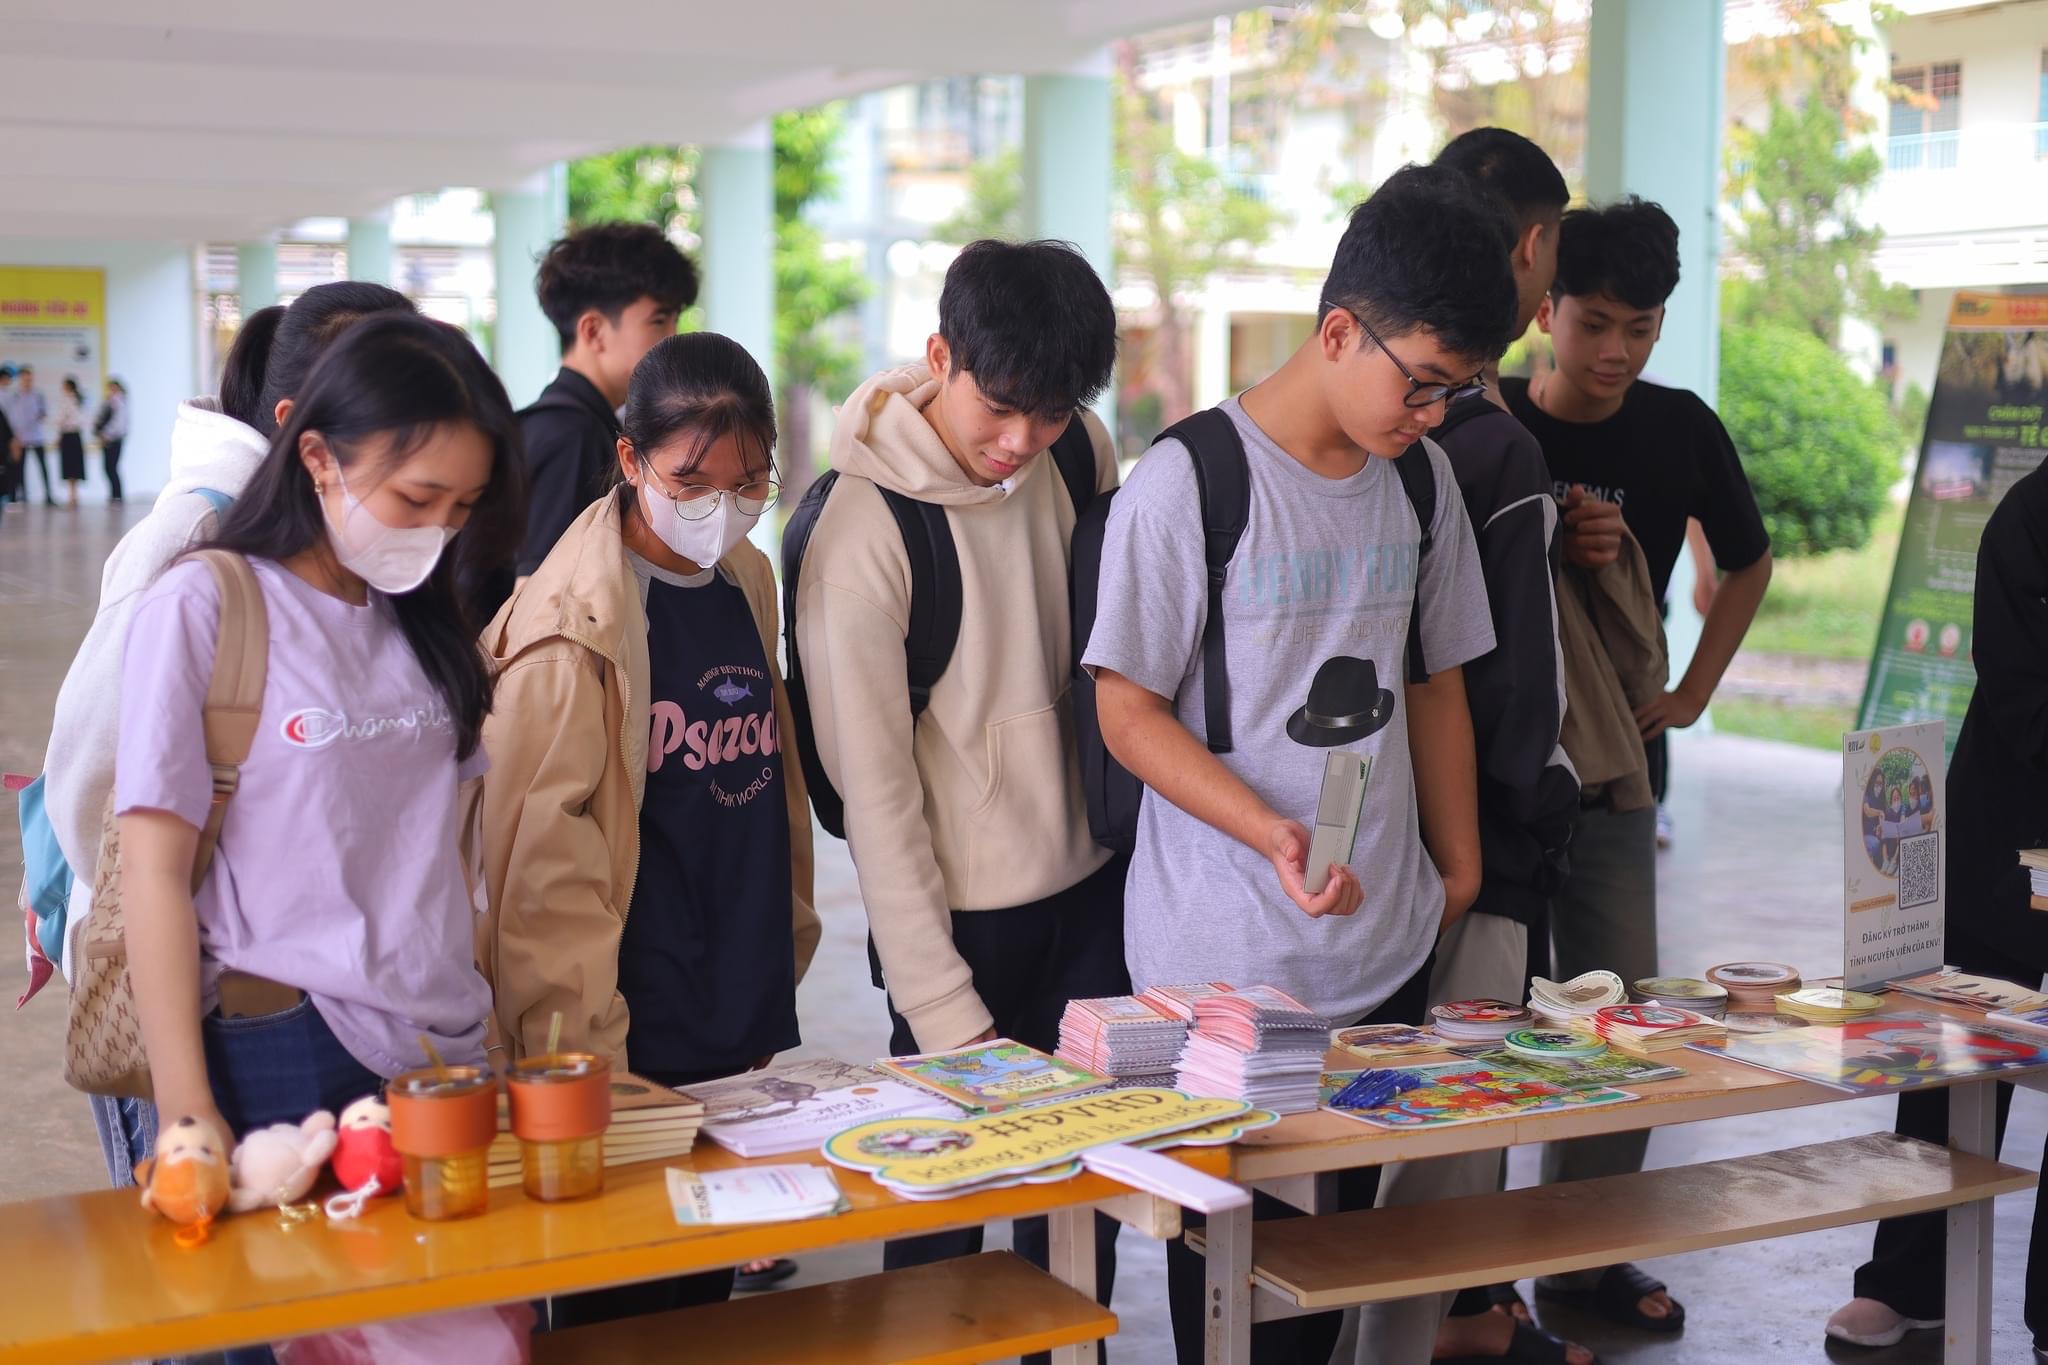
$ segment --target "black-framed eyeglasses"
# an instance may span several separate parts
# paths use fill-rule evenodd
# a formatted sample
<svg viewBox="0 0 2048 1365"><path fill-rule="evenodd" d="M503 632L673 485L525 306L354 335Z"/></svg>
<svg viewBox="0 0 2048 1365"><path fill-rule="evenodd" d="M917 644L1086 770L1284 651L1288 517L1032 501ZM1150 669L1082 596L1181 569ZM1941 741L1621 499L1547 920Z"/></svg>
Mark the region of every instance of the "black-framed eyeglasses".
<svg viewBox="0 0 2048 1365"><path fill-rule="evenodd" d="M736 490L728 490L709 485L690 483L681 484L672 494L657 474L650 469L648 473L661 493L673 502L680 517L690 521L701 520L714 514L723 499L731 497L737 510L748 517L758 517L776 503L781 487L774 479L753 481Z"/></svg>
<svg viewBox="0 0 2048 1365"><path fill-rule="evenodd" d="M1469 379L1456 383L1427 382L1417 378L1356 310L1331 302L1330 307L1341 308L1354 319L1365 333L1391 361L1408 383L1409 391L1403 400L1405 406L1412 408L1426 408L1445 401L1456 401L1465 397L1484 393L1487 389L1483 373L1476 373Z"/></svg>

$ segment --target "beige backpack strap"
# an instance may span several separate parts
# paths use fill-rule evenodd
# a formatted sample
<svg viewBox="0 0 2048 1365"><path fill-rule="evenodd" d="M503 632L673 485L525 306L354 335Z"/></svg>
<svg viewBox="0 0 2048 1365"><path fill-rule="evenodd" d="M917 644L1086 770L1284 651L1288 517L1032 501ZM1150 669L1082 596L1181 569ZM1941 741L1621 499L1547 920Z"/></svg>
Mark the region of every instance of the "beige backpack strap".
<svg viewBox="0 0 2048 1365"><path fill-rule="evenodd" d="M218 840L227 805L239 783L239 768L249 755L260 721L267 671L268 635L267 612L261 588L246 558L229 550L207 549L194 554L212 572L220 593L221 609L215 659L203 713L205 745L213 782L213 794L194 860L193 887L196 891L209 868Z"/></svg>

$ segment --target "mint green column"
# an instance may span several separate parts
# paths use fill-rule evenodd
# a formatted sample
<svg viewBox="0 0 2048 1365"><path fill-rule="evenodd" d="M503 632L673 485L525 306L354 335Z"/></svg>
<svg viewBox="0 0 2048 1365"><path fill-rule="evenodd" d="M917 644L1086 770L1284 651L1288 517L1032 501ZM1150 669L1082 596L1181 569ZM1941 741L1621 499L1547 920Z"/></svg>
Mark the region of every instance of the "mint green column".
<svg viewBox="0 0 2048 1365"><path fill-rule="evenodd" d="M347 220L346 254L348 277L354 280L389 285L393 285L394 259L390 228L390 214L386 212Z"/></svg>
<svg viewBox="0 0 2048 1365"><path fill-rule="evenodd" d="M1022 210L1024 234L1029 238L1066 240L1077 247L1112 291L1116 285L1112 229L1112 159L1113 137L1111 71L1108 51L1103 49L1063 73L1027 75L1024 82L1024 133L1022 151ZM1097 411L1114 435L1116 428L1115 384L1098 400Z"/></svg>
<svg viewBox="0 0 2048 1365"><path fill-rule="evenodd" d="M1719 301L1717 274L1720 239L1719 205L1725 72L1721 0L1592 0L1586 163L1587 193L1598 204L1631 192L1661 204L1680 227L1681 274L1649 371L1659 381L1693 390L1711 404L1717 396Z"/></svg>
<svg viewBox="0 0 2048 1365"><path fill-rule="evenodd" d="M1026 235L1035 238L1052 238L1075 243L1107 283L1113 280L1111 205L1113 128L1109 60L1105 50L1065 73L1026 76L1024 84L1024 117L1022 210Z"/></svg>
<svg viewBox="0 0 2048 1365"><path fill-rule="evenodd" d="M763 122L725 143L701 148L697 180L701 201L701 296L706 328L739 341L775 383L775 320L773 159L769 127Z"/></svg>
<svg viewBox="0 0 2048 1365"><path fill-rule="evenodd" d="M493 259L495 273L496 315L491 348L493 363L515 408L531 403L558 371L561 349L555 329L540 308L533 282L540 257L562 232L567 212L566 167L560 162L508 190L491 193L494 222Z"/></svg>
<svg viewBox="0 0 2048 1365"><path fill-rule="evenodd" d="M1725 73L1722 0L1593 0L1590 27L1586 181L1589 198L1600 204L1630 192L1663 205L1680 229L1681 282L1667 304L1666 319L1645 376L1665 384L1692 390L1711 405L1717 400L1719 359L1719 201ZM1699 641L1700 617L1691 604L1695 577L1689 552L1681 551L1670 582L1667 636L1673 685L1681 678ZM1695 729L1711 729L1709 715Z"/></svg>
<svg viewBox="0 0 2048 1365"><path fill-rule="evenodd" d="M237 289L242 317L246 319L250 315L277 302L278 254L276 244L269 242L241 243L237 248Z"/></svg>

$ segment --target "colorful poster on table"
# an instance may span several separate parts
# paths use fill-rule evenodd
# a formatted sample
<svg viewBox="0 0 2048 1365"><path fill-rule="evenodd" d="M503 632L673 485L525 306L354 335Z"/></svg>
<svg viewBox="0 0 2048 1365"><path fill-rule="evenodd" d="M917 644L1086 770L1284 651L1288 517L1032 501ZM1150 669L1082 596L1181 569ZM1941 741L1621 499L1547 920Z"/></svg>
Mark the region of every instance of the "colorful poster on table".
<svg viewBox="0 0 2048 1365"><path fill-rule="evenodd" d="M1844 738L1844 986L1854 990L1941 968L1944 946L1946 725L1937 722L1856 732Z"/></svg>
<svg viewBox="0 0 2048 1365"><path fill-rule="evenodd" d="M2040 464L2044 454L2044 405L2048 405L2048 294L2015 295L1961 292L1952 303L1915 477L1910 488L1904 527L1857 722L1862 729L1939 720L1948 721L1947 743L1953 746L1975 685L1970 639L1977 550L1985 522L2008 488Z"/></svg>
<svg viewBox="0 0 2048 1365"><path fill-rule="evenodd" d="M97 268L25 267L0 265L0 365L33 367L40 386L54 396L63 377L75 377L91 402L104 392L105 317L105 274Z"/></svg>

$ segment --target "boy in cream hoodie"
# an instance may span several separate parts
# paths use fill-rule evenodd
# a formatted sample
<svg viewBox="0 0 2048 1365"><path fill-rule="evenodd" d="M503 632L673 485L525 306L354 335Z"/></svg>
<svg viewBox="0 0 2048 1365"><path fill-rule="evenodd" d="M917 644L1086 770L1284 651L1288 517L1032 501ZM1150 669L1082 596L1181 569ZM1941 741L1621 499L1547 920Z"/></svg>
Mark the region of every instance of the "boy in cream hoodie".
<svg viewBox="0 0 2048 1365"><path fill-rule="evenodd" d="M1065 244L981 242L969 245L949 268L925 362L875 375L842 406L830 449L838 481L818 518L800 569L796 629L818 754L845 807L846 834L868 913L876 984L887 989L894 1054L950 1049L1003 1035L1050 1051L1067 1000L1127 991L1122 939L1123 862L1090 838L1070 717L1069 544L1076 513L1048 449L1072 421L1083 423L1094 448L1098 491L1117 484L1110 439L1086 406L1108 384L1115 355L1115 314L1107 291L1085 260ZM944 508L959 562L961 621L957 644L922 716L913 719L905 674L911 574L902 536L880 489ZM884 1263L892 1268L978 1251L980 1229L890 1245ZM1021 1246L1035 1239L1043 1262L1044 1219L1018 1229Z"/></svg>

